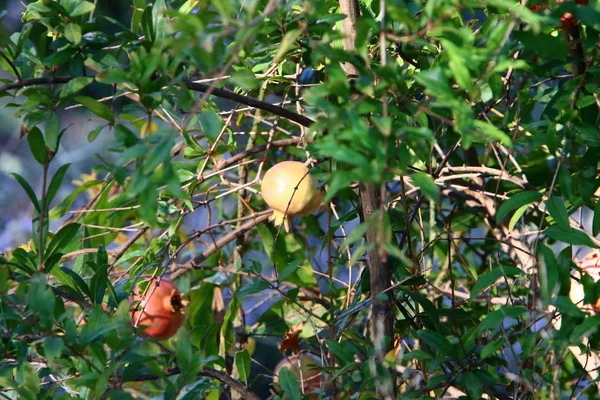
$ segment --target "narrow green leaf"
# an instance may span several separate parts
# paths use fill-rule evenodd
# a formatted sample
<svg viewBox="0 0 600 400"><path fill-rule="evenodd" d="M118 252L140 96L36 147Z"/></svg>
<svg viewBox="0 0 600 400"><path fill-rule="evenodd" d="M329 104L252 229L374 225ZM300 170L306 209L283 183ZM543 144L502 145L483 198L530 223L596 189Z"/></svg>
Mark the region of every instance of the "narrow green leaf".
<svg viewBox="0 0 600 400"><path fill-rule="evenodd" d="M71 269L67 267L60 267L60 270L71 279L72 285L79 291L86 296L91 300L92 299L92 295L89 288L86 283L76 272ZM64 284L65 282L60 281Z"/></svg>
<svg viewBox="0 0 600 400"><path fill-rule="evenodd" d="M495 354L503 347L505 339L501 338L491 342L486 345L481 351L480 355L482 359L492 356Z"/></svg>
<svg viewBox="0 0 600 400"><path fill-rule="evenodd" d="M502 323L505 318L519 318L527 312L526 308L522 306L516 306L514 307L503 307L488 314L479 325L478 328L481 331L488 329L493 329L497 327Z"/></svg>
<svg viewBox="0 0 600 400"><path fill-rule="evenodd" d="M417 333L422 342L437 352L441 354L452 358L456 356L456 349L445 336L441 335L440 333L425 329L418 331Z"/></svg>
<svg viewBox="0 0 600 400"><path fill-rule="evenodd" d="M598 247L585 232L570 227L567 229L563 229L557 225L553 225L546 229L544 232L546 236L557 241L573 245L581 245L596 248Z"/></svg>
<svg viewBox="0 0 600 400"><path fill-rule="evenodd" d="M574 304L568 296L558 296L553 300L553 304L557 307L563 315L568 315L577 318L581 318L587 315L583 311Z"/></svg>
<svg viewBox="0 0 600 400"><path fill-rule="evenodd" d="M207 138L213 142L216 140L222 129L224 124L220 116L216 112L209 110L202 113L199 118L200 124Z"/></svg>
<svg viewBox="0 0 600 400"><path fill-rule="evenodd" d="M248 351L245 349L235 353L235 363L240 379L247 385L249 381L251 369L251 360Z"/></svg>
<svg viewBox="0 0 600 400"><path fill-rule="evenodd" d="M470 293L470 298L472 299L476 297L480 292L495 282L500 278L504 276L513 276L518 275L523 272L519 268L513 267L499 266L481 275L473 286Z"/></svg>
<svg viewBox="0 0 600 400"><path fill-rule="evenodd" d="M301 36L302 32L300 29L293 29L286 32L279 45L279 48L273 60L274 64L278 63L286 54L289 50L295 43L297 39Z"/></svg>
<svg viewBox="0 0 600 400"><path fill-rule="evenodd" d="M600 232L600 201L599 199L596 203L594 210L593 224L592 228L592 232L593 236L597 236Z"/></svg>
<svg viewBox="0 0 600 400"><path fill-rule="evenodd" d="M41 208L38 200L33 190L26 180L18 174L16 173L12 173L11 175L15 178L24 190L28 196L33 205L38 212L40 212Z"/></svg>
<svg viewBox="0 0 600 400"><path fill-rule="evenodd" d="M108 106L90 97L84 96L75 97L75 101L81 104L95 114L104 119L105 119L114 124L115 120L113 113Z"/></svg>
<svg viewBox="0 0 600 400"><path fill-rule="evenodd" d="M64 177L68 169L71 164L65 164L59 168L53 177L48 187L47 196L47 204L51 203L58 191L62 183Z"/></svg>
<svg viewBox="0 0 600 400"><path fill-rule="evenodd" d="M540 298L545 304L549 303L551 298L555 296L558 289L560 289L559 274L556 258L549 247L542 243L538 246L539 251L543 256L544 262L540 264L538 268L539 272L538 276L540 288Z"/></svg>
<svg viewBox="0 0 600 400"><path fill-rule="evenodd" d="M58 117L56 113L51 113L46 121L45 130L45 140L48 148L54 152L58 151L58 143L60 135L60 129Z"/></svg>
<svg viewBox="0 0 600 400"><path fill-rule="evenodd" d="M500 142L502 144L508 147L512 145L512 141L508 135L493 125L484 121L476 120L472 122L474 125L487 140Z"/></svg>
<svg viewBox="0 0 600 400"><path fill-rule="evenodd" d="M529 206L526 204L517 209L513 214L509 222L508 227L509 231L512 231L522 216L527 210Z"/></svg>
<svg viewBox="0 0 600 400"><path fill-rule="evenodd" d="M507 200L500 206L496 215L496 219L498 223L501 223L503 219L507 216L513 211L525 205L538 201L542 198L542 194L538 192L528 191L516 194Z"/></svg>
<svg viewBox="0 0 600 400"><path fill-rule="evenodd" d="M100 133L106 126L107 125L101 125L90 131L87 138L89 143L92 143L97 137Z"/></svg>
<svg viewBox="0 0 600 400"><path fill-rule="evenodd" d="M435 183L433 179L430 175L423 173L419 172L412 175L412 179L414 183L418 186L426 197L438 203L440 202L440 189Z"/></svg>
<svg viewBox="0 0 600 400"><path fill-rule="evenodd" d="M71 223L62 227L54 236L50 242L47 248L45 253L47 257L48 257L57 252L60 252L67 245L71 242L77 233L81 225L77 223Z"/></svg>
<svg viewBox="0 0 600 400"><path fill-rule="evenodd" d="M281 282L285 281L288 277L292 276L303 262L305 260L301 259L296 259L290 263L285 266L281 271L278 276L280 282Z"/></svg>
<svg viewBox="0 0 600 400"><path fill-rule="evenodd" d="M92 302L95 304L101 304L103 300L107 287L107 283L108 277L107 273L108 265L99 265L96 269L95 273L90 282L90 288L92 296Z"/></svg>
<svg viewBox="0 0 600 400"><path fill-rule="evenodd" d="M105 246L101 245L98 247L98 251L96 257L96 263L101 266L104 265L108 265L108 255Z"/></svg>
<svg viewBox="0 0 600 400"><path fill-rule="evenodd" d="M596 315L586 317L585 320L574 328L569 339L571 343L575 344L579 344L581 338L588 338L597 331L600 326L600 316Z"/></svg>
<svg viewBox="0 0 600 400"><path fill-rule="evenodd" d="M48 153L43 135L39 128L33 127L27 134L27 140L31 151L34 157L39 163L43 165L48 162Z"/></svg>
<svg viewBox="0 0 600 400"><path fill-rule="evenodd" d="M560 227L564 229L569 229L570 227L568 214L563 201L559 197L553 196L547 200L546 205L549 213L558 225Z"/></svg>

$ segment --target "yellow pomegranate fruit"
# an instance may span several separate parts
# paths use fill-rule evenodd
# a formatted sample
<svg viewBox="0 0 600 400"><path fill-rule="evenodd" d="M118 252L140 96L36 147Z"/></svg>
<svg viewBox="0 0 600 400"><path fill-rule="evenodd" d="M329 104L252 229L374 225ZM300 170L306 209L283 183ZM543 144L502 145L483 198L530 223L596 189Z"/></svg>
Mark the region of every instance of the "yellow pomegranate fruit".
<svg viewBox="0 0 600 400"><path fill-rule="evenodd" d="M322 367L322 363L318 357L310 353L304 353L282 359L275 368L273 382L276 388L279 390L279 372L285 367L296 376L304 393L309 393L320 388L321 386L321 375L320 367ZM310 399L318 399L319 397L318 393L314 393L309 396Z"/></svg>
<svg viewBox="0 0 600 400"><path fill-rule="evenodd" d="M294 161L284 161L275 165L267 171L262 180L261 187L262 195L265 201L274 211L270 219L274 221L275 226L279 226L283 224L286 231L289 232L291 218L295 216L304 216L309 215L316 211L321 204L323 197L322 193L317 187L317 180L309 174L309 169L303 163Z"/></svg>
<svg viewBox="0 0 600 400"><path fill-rule="evenodd" d="M144 138L151 135L156 132L158 131L158 126L155 122L151 121L146 121L142 126L140 132L141 130L141 137Z"/></svg>
<svg viewBox="0 0 600 400"><path fill-rule="evenodd" d="M172 281L164 278L158 283L158 279L153 279L149 285L146 293L132 313L132 323L134 327L145 326L144 334L157 339L167 339L175 335L178 330L183 324L185 317L184 308L189 302L183 299L182 295ZM140 296L134 296L133 300L140 300Z"/></svg>

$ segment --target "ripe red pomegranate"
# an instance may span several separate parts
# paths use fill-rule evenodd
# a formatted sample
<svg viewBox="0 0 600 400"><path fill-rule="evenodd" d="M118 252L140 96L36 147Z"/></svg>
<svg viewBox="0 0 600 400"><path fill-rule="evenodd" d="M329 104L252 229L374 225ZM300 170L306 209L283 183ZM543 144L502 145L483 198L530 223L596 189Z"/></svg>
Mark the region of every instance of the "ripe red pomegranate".
<svg viewBox="0 0 600 400"><path fill-rule="evenodd" d="M132 323L134 327L145 326L144 334L157 339L167 339L175 335L179 328L182 326L185 319L184 307L188 304L172 281L164 278L159 281L155 278L150 283L146 293L132 313ZM139 300L140 296L134 296L133 300Z"/></svg>
<svg viewBox="0 0 600 400"><path fill-rule="evenodd" d="M562 24L556 28L558 29L566 29L575 26L578 22L577 18L570 13L566 12L568 13L564 13L560 20ZM533 11L542 11L545 7L539 4L528 6L528 8ZM588 5L590 0L575 0L575 3L581 5ZM558 4L562 3L563 0L556 0L557 5ZM546 7L549 5L549 1L546 1Z"/></svg>

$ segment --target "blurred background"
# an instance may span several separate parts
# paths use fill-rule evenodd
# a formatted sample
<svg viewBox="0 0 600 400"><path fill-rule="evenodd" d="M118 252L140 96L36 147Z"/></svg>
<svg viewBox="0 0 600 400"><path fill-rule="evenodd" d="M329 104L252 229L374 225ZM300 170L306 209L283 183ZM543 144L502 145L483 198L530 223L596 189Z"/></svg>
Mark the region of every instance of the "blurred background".
<svg viewBox="0 0 600 400"><path fill-rule="evenodd" d="M25 139L20 139L21 122L14 114L16 109L3 107L16 100L11 97L0 97L0 253L27 241L31 233L31 222L32 206L23 190L10 174L16 173L24 177L39 194L41 186L41 167L33 158ZM94 155L98 153L110 157L106 150L111 139L106 130L91 144L87 139L88 133L98 125L98 120L90 113L78 108L59 113L61 128L69 126L65 133L55 160L51 165L50 174L67 162L72 164L68 171L61 188L53 204L59 202L72 191L74 185L71 181L81 179L81 174L90 174L92 168L98 161ZM0 0L0 49L4 48L13 33L20 31L22 24L21 17L26 7L18 0ZM119 2L98 1L97 5L99 13L123 21L129 18L132 11ZM82 193L73 207L83 205L88 199L87 194ZM0 78L14 79L10 71L0 70ZM38 26L39 34L33 32L30 37L34 40L40 37L42 27ZM51 221L51 229L55 229L62 221ZM106 23L101 29L111 29L111 24Z"/></svg>

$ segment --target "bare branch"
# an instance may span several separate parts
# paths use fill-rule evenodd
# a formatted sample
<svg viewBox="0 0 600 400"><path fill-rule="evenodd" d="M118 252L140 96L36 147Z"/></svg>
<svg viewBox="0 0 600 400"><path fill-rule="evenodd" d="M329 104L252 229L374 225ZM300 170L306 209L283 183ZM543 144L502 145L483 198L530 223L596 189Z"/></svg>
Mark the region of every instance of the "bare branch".
<svg viewBox="0 0 600 400"><path fill-rule="evenodd" d="M244 399L253 400L261 400L260 397L247 387L227 374L209 367L204 367L197 375L213 378L225 384L243 396ZM159 378L158 376L150 374L145 374L137 377L133 381L140 381L155 380ZM166 371L164 375L166 377L180 374L180 369L176 367Z"/></svg>
<svg viewBox="0 0 600 400"><path fill-rule="evenodd" d="M226 89L213 87L206 84L187 80L182 83L191 90L201 92L206 92L210 90L210 94L220 98L231 100L235 102L263 110L291 121L305 127L312 125L315 122L309 118L284 108L247 96L242 95ZM73 77L65 76L60 77L51 77L35 78L20 80L6 85L0 86L0 93L10 90L29 86L49 84L57 84L66 83L73 79Z"/></svg>
<svg viewBox="0 0 600 400"><path fill-rule="evenodd" d="M260 223L267 220L271 213L266 213L255 218L245 223L238 228L224 235L213 244L208 247L200 254L193 259L183 264L176 264L171 267L171 273L170 277L174 280L178 277L183 275L187 272L199 266L210 256L218 251L229 243L242 235Z"/></svg>

